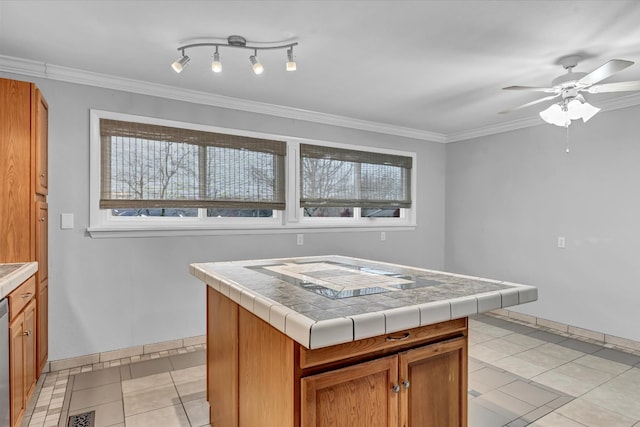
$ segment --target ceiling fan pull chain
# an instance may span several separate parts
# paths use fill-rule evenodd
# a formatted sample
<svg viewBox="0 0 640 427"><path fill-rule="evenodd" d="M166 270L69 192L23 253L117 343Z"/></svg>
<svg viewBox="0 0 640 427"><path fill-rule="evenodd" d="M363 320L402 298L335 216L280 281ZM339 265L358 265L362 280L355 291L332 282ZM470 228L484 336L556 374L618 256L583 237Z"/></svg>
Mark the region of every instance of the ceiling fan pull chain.
<svg viewBox="0 0 640 427"><path fill-rule="evenodd" d="M566 130L566 153L568 153L570 152L569 145L569 125L567 125L565 126Z"/></svg>

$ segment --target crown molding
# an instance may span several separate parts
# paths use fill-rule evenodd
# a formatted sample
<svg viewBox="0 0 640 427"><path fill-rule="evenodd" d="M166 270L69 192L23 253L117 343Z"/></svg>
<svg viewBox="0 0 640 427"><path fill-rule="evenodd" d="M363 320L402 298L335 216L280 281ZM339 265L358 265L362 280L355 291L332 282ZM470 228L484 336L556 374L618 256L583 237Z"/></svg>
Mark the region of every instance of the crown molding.
<svg viewBox="0 0 640 427"><path fill-rule="evenodd" d="M200 104L280 117L361 130L441 143L446 142L446 135L438 133L340 116L266 103L252 101L197 91L178 88L170 86L75 69L51 64L0 55L0 71L47 79L112 89Z"/></svg>
<svg viewBox="0 0 640 427"><path fill-rule="evenodd" d="M197 91L178 88L170 86L86 71L19 58L0 55L0 71L34 77L111 89L224 108L341 127L441 143L461 141L530 127L544 124L537 114L531 117L450 134L445 134L358 119L260 102ZM620 97L597 103L603 111L608 111L640 105L640 93Z"/></svg>

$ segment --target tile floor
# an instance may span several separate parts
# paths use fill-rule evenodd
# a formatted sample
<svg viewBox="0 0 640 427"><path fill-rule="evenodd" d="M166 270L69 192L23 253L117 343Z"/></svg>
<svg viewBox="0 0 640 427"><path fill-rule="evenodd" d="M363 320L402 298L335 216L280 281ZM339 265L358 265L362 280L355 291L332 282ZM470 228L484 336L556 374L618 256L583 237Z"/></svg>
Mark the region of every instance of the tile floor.
<svg viewBox="0 0 640 427"><path fill-rule="evenodd" d="M479 315L470 319L469 350L469 427L640 427L640 353L622 350L613 346L558 333L545 328L535 327L497 316ZM69 416L95 409L95 427L208 427L208 404L205 398L205 352L203 345L185 348L50 373L42 376L21 427L67 427Z"/></svg>

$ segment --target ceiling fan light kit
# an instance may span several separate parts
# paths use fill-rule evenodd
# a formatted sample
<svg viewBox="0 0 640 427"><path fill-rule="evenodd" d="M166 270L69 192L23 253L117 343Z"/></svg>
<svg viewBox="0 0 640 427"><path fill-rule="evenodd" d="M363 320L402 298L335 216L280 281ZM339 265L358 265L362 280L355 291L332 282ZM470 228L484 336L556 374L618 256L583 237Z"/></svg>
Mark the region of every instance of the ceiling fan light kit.
<svg viewBox="0 0 640 427"><path fill-rule="evenodd" d="M560 58L559 63L566 69L567 73L553 80L551 87L513 86L502 88L506 90L519 90L543 92L553 94L502 112L507 113L560 97L563 98L539 113L541 118L548 123L563 127L568 127L572 120L582 119L585 123L601 110L587 102L580 92L597 93L632 91L640 91L640 81L633 81L603 84L595 84L634 64L632 61L614 59L606 63L590 73L572 72L574 68L582 58L576 54Z"/></svg>
<svg viewBox="0 0 640 427"><path fill-rule="evenodd" d="M258 58L258 51L265 50L269 50L286 49L287 61L285 67L286 71L294 71L298 68L294 58L293 47L299 44L297 42L289 43L278 43L266 45L254 46L247 45L247 41L244 37L237 35L232 35L227 38L227 42L211 42L195 43L181 46L176 49L181 53L181 57L172 64L172 68L177 73L181 73L190 60L186 53L187 49L206 47L210 48L215 47L211 64L211 68L214 73L218 73L222 72L222 66L221 57L219 51L220 47L231 48L236 48L253 50L253 54L249 58L250 63L253 71L256 75L263 74L264 67Z"/></svg>

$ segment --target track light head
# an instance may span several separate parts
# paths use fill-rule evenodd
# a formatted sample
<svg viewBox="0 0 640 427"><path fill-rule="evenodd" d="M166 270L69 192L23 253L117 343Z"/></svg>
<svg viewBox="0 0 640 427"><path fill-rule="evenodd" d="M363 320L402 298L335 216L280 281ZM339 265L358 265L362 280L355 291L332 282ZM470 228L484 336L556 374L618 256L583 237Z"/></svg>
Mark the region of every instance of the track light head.
<svg viewBox="0 0 640 427"><path fill-rule="evenodd" d="M183 51L183 55L179 60L175 61L172 65L173 70L177 73L180 73L188 63L191 59L186 55L185 55Z"/></svg>
<svg viewBox="0 0 640 427"><path fill-rule="evenodd" d="M293 53L293 49L291 46L291 48L287 50L287 55L288 61L286 64L286 70L289 71L295 71L297 67L296 63L294 60Z"/></svg>
<svg viewBox="0 0 640 427"><path fill-rule="evenodd" d="M250 61L252 65L253 70L256 75L259 75L263 73L264 69L263 65L261 64L257 58L257 52L255 52L254 55L250 56Z"/></svg>
<svg viewBox="0 0 640 427"><path fill-rule="evenodd" d="M218 48L216 46L216 51L214 54L211 69L212 67L212 71L216 73L220 73L222 70L222 64L220 60L220 56L218 52Z"/></svg>

